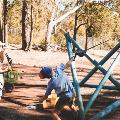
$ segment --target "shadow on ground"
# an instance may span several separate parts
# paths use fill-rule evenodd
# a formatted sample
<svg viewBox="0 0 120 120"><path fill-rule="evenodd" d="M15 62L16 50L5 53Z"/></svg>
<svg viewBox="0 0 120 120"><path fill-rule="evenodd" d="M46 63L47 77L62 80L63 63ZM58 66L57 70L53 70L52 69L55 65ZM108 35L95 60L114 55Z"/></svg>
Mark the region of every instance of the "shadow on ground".
<svg viewBox="0 0 120 120"><path fill-rule="evenodd" d="M3 99L3 103L1 100L0 107L0 120L52 120L51 114L51 110L28 110L25 109L26 106L29 105L29 101L31 103L38 103L37 97L39 97L43 95L47 86L47 81L38 81L38 77L36 75L36 71L37 73L39 68L35 68L26 66L19 65L15 67L19 70L24 71L24 73L22 73L22 78L20 78L18 82L15 85L15 89L12 93L8 93L4 95ZM100 94L97 98L91 109L87 112L86 116L86 120L88 120L92 117L98 112L104 109L104 108L120 98L120 93L119 91L111 90L102 90ZM61 117L65 119L63 120L78 120L78 118L76 116L77 113L74 112L69 110L63 110L61 114ZM119 108L115 111L114 111L107 116L103 119L101 120L120 120L120 108ZM84 105L85 107L91 96L90 94L83 94L82 97L83 97ZM91 82L94 82L96 85L96 78L97 78L99 74L98 72L97 76L94 76L95 79ZM90 69L83 69L83 71L79 71L85 73ZM83 74L78 75L81 77L82 76L83 78ZM88 90L91 88L86 88L84 90ZM69 70L67 74L71 74Z"/></svg>

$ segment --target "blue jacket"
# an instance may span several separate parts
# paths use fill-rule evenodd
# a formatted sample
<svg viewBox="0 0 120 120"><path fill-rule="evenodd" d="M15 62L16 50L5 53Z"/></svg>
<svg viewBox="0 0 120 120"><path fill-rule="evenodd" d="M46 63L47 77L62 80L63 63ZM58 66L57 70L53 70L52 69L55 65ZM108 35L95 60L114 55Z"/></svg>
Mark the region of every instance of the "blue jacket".
<svg viewBox="0 0 120 120"><path fill-rule="evenodd" d="M64 74L65 65L61 63L59 67L56 69L54 77L53 75L52 77L48 83L47 89L45 95L46 96L50 95L52 90L54 89L58 97L65 97L63 98L68 97L73 97L75 93L75 92L74 88L72 84L65 73Z"/></svg>

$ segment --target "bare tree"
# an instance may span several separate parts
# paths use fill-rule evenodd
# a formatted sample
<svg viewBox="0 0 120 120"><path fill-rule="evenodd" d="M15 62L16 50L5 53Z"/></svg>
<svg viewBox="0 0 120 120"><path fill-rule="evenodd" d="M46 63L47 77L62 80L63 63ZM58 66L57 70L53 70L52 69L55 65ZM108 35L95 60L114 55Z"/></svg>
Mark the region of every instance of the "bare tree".
<svg viewBox="0 0 120 120"><path fill-rule="evenodd" d="M31 0L31 4L30 7L31 5L30 10L30 39L28 43L28 47L27 50L31 50L30 49L32 45L32 37L33 25L33 18L32 14L33 10L32 0Z"/></svg>
<svg viewBox="0 0 120 120"><path fill-rule="evenodd" d="M22 4L23 2L22 11L22 50L29 50L31 46L32 42L32 32L33 28L32 13L33 9L32 0L29 2L27 0L23 0ZM30 6L29 4L30 2Z"/></svg>
<svg viewBox="0 0 120 120"><path fill-rule="evenodd" d="M2 1L0 1L0 41L3 42L3 37L2 24Z"/></svg>
<svg viewBox="0 0 120 120"><path fill-rule="evenodd" d="M22 11L22 50L26 50L27 45L26 36L26 23L27 9L27 5L26 0L23 0L22 4L23 2Z"/></svg>
<svg viewBox="0 0 120 120"><path fill-rule="evenodd" d="M3 0L3 4L4 16L4 31L3 42L7 44L8 44L8 36L7 23L7 15L8 11L7 4L8 1L7 0Z"/></svg>

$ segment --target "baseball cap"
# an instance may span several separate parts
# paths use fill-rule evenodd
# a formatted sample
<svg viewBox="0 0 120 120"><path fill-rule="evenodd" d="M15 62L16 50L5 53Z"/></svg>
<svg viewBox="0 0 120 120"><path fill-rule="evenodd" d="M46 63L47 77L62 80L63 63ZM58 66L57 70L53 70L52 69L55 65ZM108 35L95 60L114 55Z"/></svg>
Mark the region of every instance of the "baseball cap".
<svg viewBox="0 0 120 120"><path fill-rule="evenodd" d="M42 66L41 72L43 76L43 77L47 78L51 78L52 76L52 68L47 66L43 67Z"/></svg>

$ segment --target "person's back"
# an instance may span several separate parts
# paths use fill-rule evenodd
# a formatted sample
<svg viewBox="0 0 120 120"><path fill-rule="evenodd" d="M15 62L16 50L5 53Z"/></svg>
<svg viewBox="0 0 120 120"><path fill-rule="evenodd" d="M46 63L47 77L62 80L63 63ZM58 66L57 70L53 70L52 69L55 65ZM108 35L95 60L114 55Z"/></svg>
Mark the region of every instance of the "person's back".
<svg viewBox="0 0 120 120"><path fill-rule="evenodd" d="M65 66L64 64L60 64L60 66L56 69L55 73L53 73L49 82L47 88L45 95L47 96L50 95L52 90L54 89L58 97L73 97L75 92L73 86L67 76L64 72Z"/></svg>
<svg viewBox="0 0 120 120"><path fill-rule="evenodd" d="M55 74L51 79L52 83L54 87L53 89L55 89L56 93L58 96L59 97L73 97L75 92L73 86L68 78L68 77L64 72L64 68L65 70L64 66L65 68L64 64L62 64L56 69Z"/></svg>

